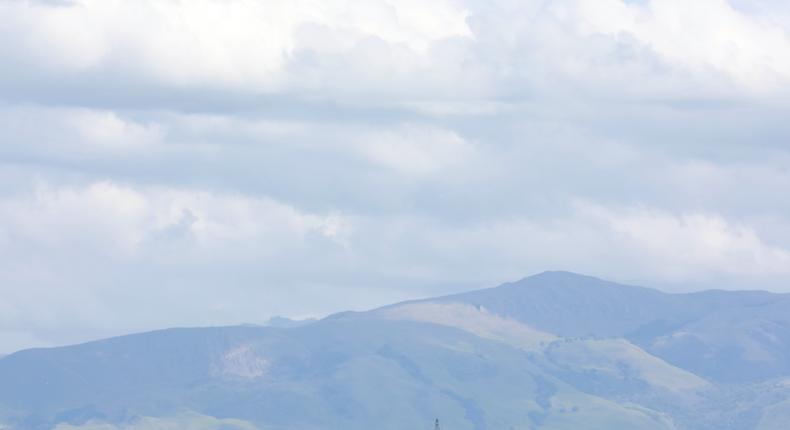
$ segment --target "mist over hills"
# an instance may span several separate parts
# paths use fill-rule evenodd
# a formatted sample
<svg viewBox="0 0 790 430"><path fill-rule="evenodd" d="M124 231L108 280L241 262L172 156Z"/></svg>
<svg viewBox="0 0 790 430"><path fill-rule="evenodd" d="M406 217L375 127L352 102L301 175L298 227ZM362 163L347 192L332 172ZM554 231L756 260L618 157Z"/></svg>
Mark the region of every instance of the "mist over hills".
<svg viewBox="0 0 790 430"><path fill-rule="evenodd" d="M497 287L443 297L399 303L366 312L341 313L318 321L295 322L277 319L273 325L160 330L65 347L24 350L0 359L0 428L70 430L187 428L220 429L305 429L428 428L438 416L446 429L705 429L760 430L785 429L790 413L790 296L765 292L710 291L686 294L669 294L651 289L622 285L566 272L547 272Z"/></svg>

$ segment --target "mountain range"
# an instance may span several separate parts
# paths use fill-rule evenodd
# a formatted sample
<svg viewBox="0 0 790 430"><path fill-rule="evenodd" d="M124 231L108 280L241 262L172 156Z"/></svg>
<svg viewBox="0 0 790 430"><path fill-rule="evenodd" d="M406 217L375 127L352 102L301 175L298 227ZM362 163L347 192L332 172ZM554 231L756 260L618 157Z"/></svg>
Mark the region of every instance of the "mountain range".
<svg viewBox="0 0 790 430"><path fill-rule="evenodd" d="M790 426L790 295L756 291L712 291L678 294L619 284L568 272L546 272L497 287L448 296L399 303L364 312L345 312L314 321L275 320L272 325L169 329L101 340L73 346L25 350L0 358L0 429L18 430L293 429L429 429L438 416L444 429L592 429L785 430Z"/></svg>

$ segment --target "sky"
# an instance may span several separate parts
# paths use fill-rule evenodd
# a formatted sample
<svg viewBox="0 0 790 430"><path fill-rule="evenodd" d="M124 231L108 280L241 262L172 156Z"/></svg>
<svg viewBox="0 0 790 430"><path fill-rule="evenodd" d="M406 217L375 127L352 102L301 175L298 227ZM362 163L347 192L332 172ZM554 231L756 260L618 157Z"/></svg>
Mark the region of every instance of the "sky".
<svg viewBox="0 0 790 430"><path fill-rule="evenodd" d="M676 292L712 288L790 290L790 3L777 0L364 0L3 0L0 9L0 354L30 347L59 345L162 327L262 323L273 316L309 317L495 285L547 270L565 270Z"/></svg>

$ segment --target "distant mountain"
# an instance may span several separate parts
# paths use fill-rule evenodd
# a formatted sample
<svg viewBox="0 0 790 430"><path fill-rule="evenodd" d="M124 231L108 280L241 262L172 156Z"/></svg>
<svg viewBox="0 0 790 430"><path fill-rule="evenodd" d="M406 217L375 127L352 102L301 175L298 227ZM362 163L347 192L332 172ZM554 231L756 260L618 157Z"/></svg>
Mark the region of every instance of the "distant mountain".
<svg viewBox="0 0 790 430"><path fill-rule="evenodd" d="M393 305L387 308L408 306L418 303L465 303L517 321L539 330L565 337L622 337L673 364L720 382L752 382L790 374L790 295L756 291L709 291L686 294L669 294L651 289L623 285L567 272L547 272L493 288L438 298Z"/></svg>
<svg viewBox="0 0 790 430"><path fill-rule="evenodd" d="M644 288L626 286L565 272L548 272L494 288L438 298L401 303L366 312L338 314L320 321L303 323L284 320L271 325L164 330L103 340L69 347L25 350L0 359L0 429L115 430L188 429L368 429L430 428L438 416L446 429L606 429L785 430L790 414L790 341L787 332L790 310L789 296L759 292L708 292L689 294L668 294Z"/></svg>

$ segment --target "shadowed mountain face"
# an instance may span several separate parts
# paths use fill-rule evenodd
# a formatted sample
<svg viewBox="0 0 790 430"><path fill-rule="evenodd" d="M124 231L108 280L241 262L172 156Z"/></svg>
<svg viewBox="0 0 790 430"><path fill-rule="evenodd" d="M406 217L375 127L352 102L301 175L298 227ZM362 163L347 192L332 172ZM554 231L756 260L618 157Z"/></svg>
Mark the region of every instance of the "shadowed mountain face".
<svg viewBox="0 0 790 430"><path fill-rule="evenodd" d="M564 429L587 428L628 429L783 429L790 412L790 302L787 296L760 292L707 292L691 294L667 294L654 290L620 285L564 272L548 272L499 287L433 299L401 303L364 313L343 313L318 322L262 327L230 327L162 330L66 347L22 351L0 359L0 428L77 430L212 429L297 429L430 428L434 418L441 417L444 429Z"/></svg>

